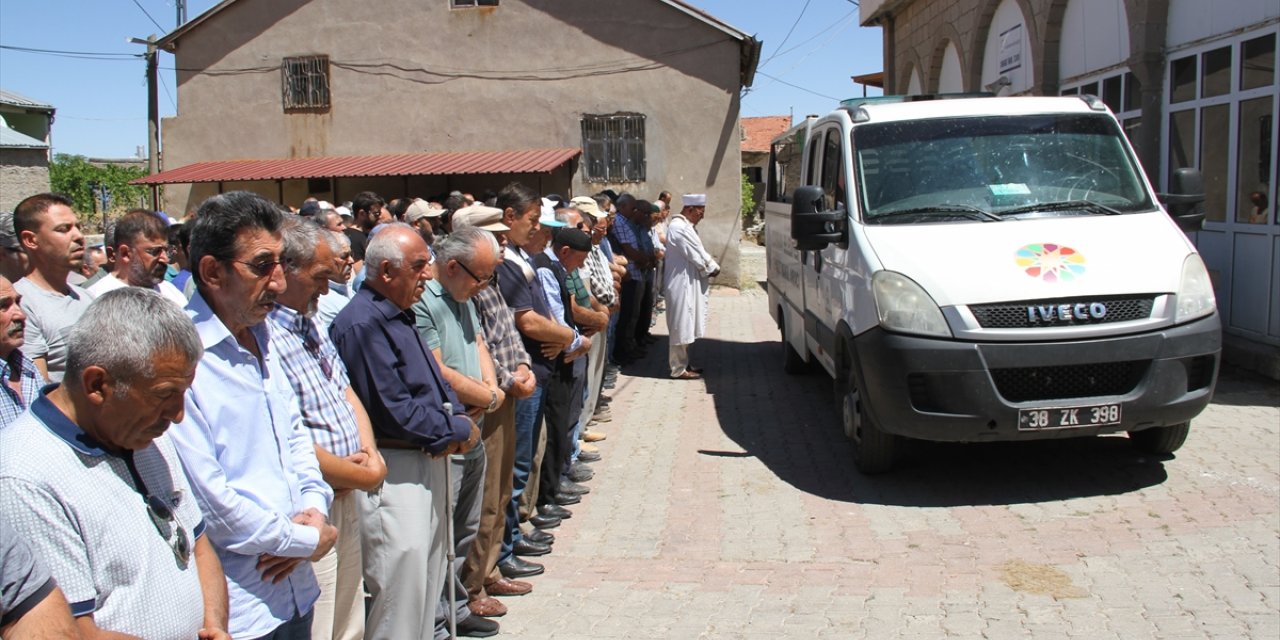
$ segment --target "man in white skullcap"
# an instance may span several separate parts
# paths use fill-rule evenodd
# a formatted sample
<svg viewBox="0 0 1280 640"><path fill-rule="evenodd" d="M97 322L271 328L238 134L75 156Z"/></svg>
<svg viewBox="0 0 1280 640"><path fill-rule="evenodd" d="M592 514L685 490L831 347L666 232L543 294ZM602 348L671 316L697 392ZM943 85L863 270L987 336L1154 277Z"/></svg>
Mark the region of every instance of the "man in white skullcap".
<svg viewBox="0 0 1280 640"><path fill-rule="evenodd" d="M704 247L694 227L705 217L706 194L685 194L683 198L683 209L670 219L667 230L664 275L667 310L666 316L669 333L669 356L670 374L673 379L691 380L701 378L701 370L690 366L688 349L693 342L704 335L707 322L708 308L709 279L719 274L720 267Z"/></svg>

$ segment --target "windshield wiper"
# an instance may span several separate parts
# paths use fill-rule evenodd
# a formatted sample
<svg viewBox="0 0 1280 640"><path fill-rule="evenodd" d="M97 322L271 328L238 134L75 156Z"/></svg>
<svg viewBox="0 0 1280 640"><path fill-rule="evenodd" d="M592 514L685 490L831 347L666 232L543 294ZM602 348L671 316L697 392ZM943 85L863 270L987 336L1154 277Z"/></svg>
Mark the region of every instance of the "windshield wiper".
<svg viewBox="0 0 1280 640"><path fill-rule="evenodd" d="M872 220L881 220L887 218L905 215L925 215L935 217L953 217L958 214L965 218L987 222L1003 222L1004 218L977 207L966 205L953 205L935 205L924 207L919 207L890 211L875 216Z"/></svg>
<svg viewBox="0 0 1280 640"><path fill-rule="evenodd" d="M1088 200L1071 200L1067 201L1050 202L1033 204L1000 211L999 215L1006 216L1015 214L1046 211L1082 210L1104 215L1120 215L1124 213L1112 207Z"/></svg>

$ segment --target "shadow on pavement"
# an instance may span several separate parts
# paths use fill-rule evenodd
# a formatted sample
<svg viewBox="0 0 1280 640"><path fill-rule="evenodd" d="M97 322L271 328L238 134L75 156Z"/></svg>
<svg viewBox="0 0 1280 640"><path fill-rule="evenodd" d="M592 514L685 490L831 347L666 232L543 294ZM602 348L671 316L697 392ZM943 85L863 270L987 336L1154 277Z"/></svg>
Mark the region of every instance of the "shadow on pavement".
<svg viewBox="0 0 1280 640"><path fill-rule="evenodd" d="M1247 406L1280 407L1280 385L1256 373L1224 364L1221 368L1212 403L1235 406Z"/></svg>
<svg viewBox="0 0 1280 640"><path fill-rule="evenodd" d="M1159 484L1168 478L1162 462L1173 457L1144 456L1132 451L1125 437L1082 438L1015 443L979 443L971 444L910 442L896 471L878 476L863 476L854 469L829 378L822 371L794 377L782 372L779 342L742 343L705 339L696 344L691 354L696 361L706 363L705 385L713 400L722 431L749 455L757 458L781 479L800 490L832 501L909 506L944 506L1034 503L1076 497L1120 494ZM722 458L721 464L733 464L731 458L743 455L727 451L701 451L704 456ZM651 371L655 362L637 363L636 370ZM665 354L665 340L653 345Z"/></svg>

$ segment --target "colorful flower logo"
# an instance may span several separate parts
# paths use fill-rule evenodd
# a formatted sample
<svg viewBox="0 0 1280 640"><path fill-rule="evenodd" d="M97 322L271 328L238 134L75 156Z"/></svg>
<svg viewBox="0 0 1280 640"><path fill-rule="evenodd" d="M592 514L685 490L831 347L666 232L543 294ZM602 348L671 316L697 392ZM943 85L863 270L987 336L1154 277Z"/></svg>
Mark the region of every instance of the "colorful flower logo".
<svg viewBox="0 0 1280 640"><path fill-rule="evenodd" d="M1016 252L1016 263L1031 277L1040 278L1046 282L1069 281L1081 276L1085 271L1085 257L1072 248L1050 243L1025 245Z"/></svg>

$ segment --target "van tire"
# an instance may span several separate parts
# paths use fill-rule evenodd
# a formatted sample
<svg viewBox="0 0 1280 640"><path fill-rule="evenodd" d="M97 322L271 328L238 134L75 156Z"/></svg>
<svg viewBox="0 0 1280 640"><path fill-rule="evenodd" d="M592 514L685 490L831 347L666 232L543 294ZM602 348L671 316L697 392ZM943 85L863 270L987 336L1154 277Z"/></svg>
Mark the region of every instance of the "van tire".
<svg viewBox="0 0 1280 640"><path fill-rule="evenodd" d="M850 374L841 398L842 420L845 435L850 439L855 467L862 474L871 475L889 472L896 462L899 438L880 429L867 414L854 380Z"/></svg>
<svg viewBox="0 0 1280 640"><path fill-rule="evenodd" d="M1151 454L1171 454L1178 450L1185 442L1188 436L1190 428L1190 421L1171 426L1151 428L1127 433L1133 447L1141 452Z"/></svg>
<svg viewBox="0 0 1280 640"><path fill-rule="evenodd" d="M785 322L781 311L779 311L779 325L783 355L783 371L789 374L796 375L805 373L808 369L808 365L801 356L790 344L787 337Z"/></svg>

